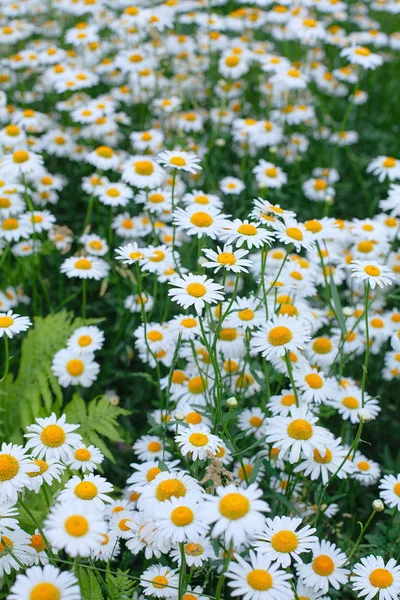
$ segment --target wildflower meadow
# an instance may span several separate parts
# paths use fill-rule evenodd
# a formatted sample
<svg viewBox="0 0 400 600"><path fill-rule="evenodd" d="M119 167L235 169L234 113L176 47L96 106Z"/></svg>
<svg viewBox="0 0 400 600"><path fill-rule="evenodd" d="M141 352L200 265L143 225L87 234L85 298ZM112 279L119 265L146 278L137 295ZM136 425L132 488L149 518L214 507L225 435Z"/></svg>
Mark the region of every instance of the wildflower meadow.
<svg viewBox="0 0 400 600"><path fill-rule="evenodd" d="M400 596L400 419L400 0L4 0L0 0L0 599L19 600L353 600L397 600Z"/></svg>

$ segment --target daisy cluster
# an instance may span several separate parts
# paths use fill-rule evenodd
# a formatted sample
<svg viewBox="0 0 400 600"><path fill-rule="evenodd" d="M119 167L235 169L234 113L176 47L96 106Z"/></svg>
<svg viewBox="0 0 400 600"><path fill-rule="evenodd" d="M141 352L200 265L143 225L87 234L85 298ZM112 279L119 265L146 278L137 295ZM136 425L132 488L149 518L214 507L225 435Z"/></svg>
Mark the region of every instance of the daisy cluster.
<svg viewBox="0 0 400 600"><path fill-rule="evenodd" d="M0 449L0 576L10 600L91 600L146 597L197 600L242 597L246 600L335 600L339 597L396 600L400 593L399 530L400 468L373 447L375 421L384 428L391 411L390 384L400 379L400 312L396 288L400 282L400 159L390 155L373 127L379 111L368 105L381 81L390 85L399 62L400 32L395 31L400 4L395 0L348 3L341 0L239 1L166 0L157 4L139 0L2 0L0 13L0 286L0 410L14 384L21 391L17 406L8 409L18 422ZM23 378L17 367L30 345L17 346L24 331L30 341L45 317L66 309L82 317L37 373L39 398L26 407ZM97 394L120 400L108 387L111 380L133 412L123 442L110 423L97 423L97 437L87 438L88 418L84 410L80 423L68 423L66 406L71 398L89 402ZM100 435L111 429L117 464L103 458ZM393 108L389 91L381 112ZM122 580L133 585L114 589Z"/></svg>

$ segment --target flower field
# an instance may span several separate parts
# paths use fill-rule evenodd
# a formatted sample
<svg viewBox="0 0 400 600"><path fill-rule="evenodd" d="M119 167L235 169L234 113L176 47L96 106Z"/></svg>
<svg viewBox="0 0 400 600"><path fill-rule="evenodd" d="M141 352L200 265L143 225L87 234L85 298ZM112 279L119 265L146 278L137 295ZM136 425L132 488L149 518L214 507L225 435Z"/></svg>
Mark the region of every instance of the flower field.
<svg viewBox="0 0 400 600"><path fill-rule="evenodd" d="M399 389L400 371L400 5L398 0L253 0L166 0L158 4L146 0L0 0L0 600L227 600L234 597L246 600L397 600L400 595L400 513Z"/></svg>

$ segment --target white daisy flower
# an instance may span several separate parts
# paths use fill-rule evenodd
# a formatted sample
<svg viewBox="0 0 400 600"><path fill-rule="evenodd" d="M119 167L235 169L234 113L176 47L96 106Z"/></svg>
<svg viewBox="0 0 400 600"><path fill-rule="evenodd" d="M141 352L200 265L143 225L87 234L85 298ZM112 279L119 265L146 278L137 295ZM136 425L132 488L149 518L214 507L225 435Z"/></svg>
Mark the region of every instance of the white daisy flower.
<svg viewBox="0 0 400 600"><path fill-rule="evenodd" d="M105 478L90 473L86 475L81 479L77 476L73 476L66 484L64 489L59 493L58 500L67 504L71 502L81 502L93 509L101 511L105 507L105 503L110 503L112 500L108 494L113 491L113 487Z"/></svg>
<svg viewBox="0 0 400 600"><path fill-rule="evenodd" d="M239 248L245 244L246 244L249 249L253 248L259 248L270 244L274 236L260 225L262 224L258 222L250 222L247 220L234 219L234 222L227 222L221 236L225 241L227 245L234 244Z"/></svg>
<svg viewBox="0 0 400 600"><path fill-rule="evenodd" d="M187 427L181 427L179 433L175 437L175 441L178 445L183 456L189 455L192 461L203 460L207 458L208 453L215 454L221 443L221 439L210 432L208 428L203 425L190 425Z"/></svg>
<svg viewBox="0 0 400 600"><path fill-rule="evenodd" d="M91 353L74 352L72 349L68 348L57 352L54 356L51 369L62 387L67 387L70 385L81 385L84 387L90 387L96 380L100 369L100 365L94 361L94 355Z"/></svg>
<svg viewBox="0 0 400 600"><path fill-rule="evenodd" d="M364 455L361 452L357 451L355 455L353 460L354 466L352 477L361 483L365 486L370 486L375 485L379 478L381 474L381 470L380 465L376 462L369 459Z"/></svg>
<svg viewBox="0 0 400 600"><path fill-rule="evenodd" d="M157 526L161 535L165 537L173 543L179 543L186 542L194 536L204 535L209 527L200 519L198 511L198 504L195 498L173 498L158 508L157 517Z"/></svg>
<svg viewBox="0 0 400 600"><path fill-rule="evenodd" d="M292 578L292 575L279 568L279 564L274 564L270 558L250 550L248 560L244 560L239 554L235 554L235 560L229 563L227 574L228 582L229 587L233 588L232 596L242 596L244 600L285 600L291 597L291 587L288 581Z"/></svg>
<svg viewBox="0 0 400 600"><path fill-rule="evenodd" d="M184 471L175 472L164 471L158 474L145 486L141 490L141 495L138 502L138 509L148 514L156 514L159 507L173 498L181 499L191 497L198 498L204 492L197 481Z"/></svg>
<svg viewBox="0 0 400 600"><path fill-rule="evenodd" d="M362 67L366 69L375 69L383 64L383 59L381 55L371 52L367 47L361 46L351 46L351 47L341 49L340 55L348 60L352 64L360 65Z"/></svg>
<svg viewBox="0 0 400 600"><path fill-rule="evenodd" d="M202 169L200 165L200 159L194 152L190 152L175 150L172 151L163 151L157 156L157 160L162 166L185 171L189 172L193 174Z"/></svg>
<svg viewBox="0 0 400 600"><path fill-rule="evenodd" d="M269 188L276 189L280 189L287 181L287 176L280 167L278 167L272 163L261 159L257 165L252 171L255 175L256 180L259 186L263 186Z"/></svg>
<svg viewBox="0 0 400 600"><path fill-rule="evenodd" d="M29 238L33 231L32 224L28 220L24 220L20 218L15 217L8 217L3 220L0 226L0 238L8 242L16 241L16 242L22 238L24 239Z"/></svg>
<svg viewBox="0 0 400 600"><path fill-rule="evenodd" d="M74 451L72 457L65 462L71 469L76 470L82 470L83 473L87 471L92 472L103 462L104 456L99 449L92 445L86 447L84 444L80 444Z"/></svg>
<svg viewBox="0 0 400 600"><path fill-rule="evenodd" d="M397 600L400 593L400 567L394 558L389 559L387 564L381 556L376 556L370 555L363 558L357 563L353 567L351 579L352 589L357 593L358 597L364 597L369 600L378 596L378 600Z"/></svg>
<svg viewBox="0 0 400 600"><path fill-rule="evenodd" d="M323 540L314 545L312 549L312 562L308 564L297 564L297 570L299 577L303 580L304 584L311 587L316 590L320 590L326 593L330 585L337 590L343 585L347 583L350 570L343 567L347 560L346 554L342 553L333 543Z"/></svg>
<svg viewBox="0 0 400 600"><path fill-rule="evenodd" d="M363 261L357 260L352 262L352 272L351 276L362 281L368 281L369 284L372 290L377 286L382 288L386 285L391 285L395 280L395 276L389 268L374 261Z"/></svg>
<svg viewBox="0 0 400 600"><path fill-rule="evenodd" d="M270 359L270 357L284 356L286 352L295 352L299 349L302 349L306 343L310 341L309 333L310 329L309 323L303 319L299 319L294 317L289 317L286 315L274 315L272 319L265 324L260 330L254 333L251 340L251 345L253 349L264 357Z"/></svg>
<svg viewBox="0 0 400 600"><path fill-rule="evenodd" d="M27 473L30 479L26 486L27 489L32 490L36 493L39 493L41 486L45 483L50 486L51 486L54 480L61 481L61 476L65 469L65 466L61 463L52 459L45 460L35 459L31 463L32 469Z"/></svg>
<svg viewBox="0 0 400 600"><path fill-rule="evenodd" d="M222 192L227 195L239 195L245 188L243 181L234 177L226 177L221 179L219 183L219 187Z"/></svg>
<svg viewBox="0 0 400 600"><path fill-rule="evenodd" d="M86 155L85 158L86 162L93 165L97 169L101 171L110 170L108 169L114 170L118 165L120 160L118 156L112 148L108 146L102 145Z"/></svg>
<svg viewBox="0 0 400 600"><path fill-rule="evenodd" d="M205 562L212 558L216 558L215 553L208 537L202 536L192 536L187 543L184 544L184 549L187 567L201 567ZM181 566L181 557L180 548L178 545L172 549L170 553L171 558ZM198 586L193 590L195 591L200 587ZM188 585L188 592L190 588Z"/></svg>
<svg viewBox="0 0 400 600"><path fill-rule="evenodd" d="M32 467L32 460L25 454L26 450L21 446L12 444L7 444L3 441L0 451L0 502L3 503L10 501L16 502L18 498L18 494L25 486L29 484L29 478L28 473L31 471L39 471L38 467Z"/></svg>
<svg viewBox="0 0 400 600"><path fill-rule="evenodd" d="M170 459L171 457L170 453L163 448L163 444L161 439L157 436L148 435L144 435L136 440L133 446L133 450L140 460L145 461L157 459L163 460L164 459Z"/></svg>
<svg viewBox="0 0 400 600"><path fill-rule="evenodd" d="M99 280L106 277L110 268L107 262L99 258L93 257L69 257L61 264L60 271L61 273L65 273L68 278L77 277L83 279L92 279Z"/></svg>
<svg viewBox="0 0 400 600"><path fill-rule="evenodd" d="M301 394L306 402L309 403L313 402L317 404L324 403L329 399L334 398L337 392L337 385L335 379L327 377L323 372L309 366L304 365L293 369L293 375L297 389L301 390Z"/></svg>
<svg viewBox="0 0 400 600"><path fill-rule="evenodd" d="M140 248L136 242L132 242L134 243L129 243L116 249L115 251L118 255L115 260L122 260L124 264L132 265L137 262L144 260L145 256L145 252L144 248Z"/></svg>
<svg viewBox="0 0 400 600"><path fill-rule="evenodd" d="M379 485L380 491L380 496L388 506L392 508L396 508L400 511L400 474L396 475L385 475L381 480ZM1 526L1 519L0 524Z"/></svg>
<svg viewBox="0 0 400 600"><path fill-rule="evenodd" d="M178 572L162 565L156 564L151 566L143 572L140 578L140 584L143 589L143 593L147 596L153 596L157 598L168 598L176 595L179 582Z"/></svg>
<svg viewBox="0 0 400 600"><path fill-rule="evenodd" d="M27 330L32 324L28 317L22 317L10 310L6 313L0 313L0 339L5 334L8 338L12 339L14 335Z"/></svg>
<svg viewBox="0 0 400 600"><path fill-rule="evenodd" d="M104 334L97 326L86 326L76 329L75 331L70 337L67 342L67 348L75 353L84 354L92 353L101 349L104 342Z"/></svg>
<svg viewBox="0 0 400 600"><path fill-rule="evenodd" d="M97 195L100 202L105 205L114 207L119 206L125 206L129 204L129 200L133 199L133 192L131 188L125 184L121 183L115 183L111 183L106 184L99 189Z"/></svg>
<svg viewBox="0 0 400 600"><path fill-rule="evenodd" d="M347 478L354 470L354 464L350 461L343 462L348 452L341 444L341 438L335 439L329 439L326 443L326 448L322 451L314 449L312 455L295 467L294 472L302 472L306 477L310 477L311 480L315 480L321 477L324 485L328 482L329 479L335 472L340 479Z"/></svg>
<svg viewBox="0 0 400 600"><path fill-rule="evenodd" d="M21 529L12 531L8 531L1 535L0 542L0 578L3 579L5 574L9 575L14 571L19 571L21 567L29 565L31 563L32 549L29 545L30 543L30 535Z"/></svg>
<svg viewBox="0 0 400 600"><path fill-rule="evenodd" d="M116 532L109 531L101 533L102 539L100 547L92 551L92 556L94 560L100 560L107 563L111 560L114 560L120 553L120 543Z"/></svg>
<svg viewBox="0 0 400 600"><path fill-rule="evenodd" d="M277 240L287 245L293 244L298 252L303 248L310 250L315 243L311 232L306 229L305 225L296 221L295 219L287 218L284 222L274 221L271 225L274 230Z"/></svg>
<svg viewBox="0 0 400 600"><path fill-rule="evenodd" d="M226 245L222 248L217 246L217 252L211 249L204 249L202 250L208 260L201 265L205 268L213 268L215 274L221 269L235 273L245 272L248 273L247 267L251 267L251 260L243 258L249 254L248 250L240 249L234 250L231 245Z"/></svg>
<svg viewBox="0 0 400 600"><path fill-rule="evenodd" d="M196 205L190 205L185 209L177 208L174 213L174 223L180 231L185 231L187 235L200 237L204 236L208 236L212 239L219 237L225 228L227 215L222 214L219 210L213 207L209 207L203 208Z"/></svg>
<svg viewBox="0 0 400 600"><path fill-rule="evenodd" d="M124 162L122 172L122 180L135 187L142 189L153 189L159 187L167 176L164 170L154 159L147 155L134 155Z"/></svg>
<svg viewBox="0 0 400 600"><path fill-rule="evenodd" d="M200 314L206 304L211 304L219 302L224 298L221 292L222 286L215 283L205 275L195 275L190 273L187 275L183 275L181 279L177 277L170 282L172 287L168 290L168 295L181 306L186 309L193 305L198 315Z"/></svg>
<svg viewBox="0 0 400 600"><path fill-rule="evenodd" d="M72 432L79 428L79 425L71 424L66 423L66 416L64 413L58 420L54 412L49 418L36 418L36 424L30 425L26 428L28 433L23 436L27 438L26 449L31 451L32 455L41 460L68 460L73 454L75 447L82 442L81 435ZM35 470L30 467L30 471Z"/></svg>

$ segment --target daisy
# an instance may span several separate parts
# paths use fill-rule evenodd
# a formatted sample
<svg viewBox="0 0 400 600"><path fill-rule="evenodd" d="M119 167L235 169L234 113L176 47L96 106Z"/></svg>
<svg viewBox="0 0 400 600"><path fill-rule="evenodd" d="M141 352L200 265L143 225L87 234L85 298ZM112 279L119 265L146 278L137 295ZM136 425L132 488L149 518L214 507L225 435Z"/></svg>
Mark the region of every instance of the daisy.
<svg viewBox="0 0 400 600"><path fill-rule="evenodd" d="M178 445L183 456L189 455L192 460L203 460L207 458L208 453L215 454L221 443L220 438L210 433L209 429L203 425L189 425L190 426L181 429L179 434L175 436L175 441Z"/></svg>
<svg viewBox="0 0 400 600"><path fill-rule="evenodd" d="M180 334L183 341L184 340L192 340L201 334L201 331L199 323L198 318L190 314L186 315L184 314L180 314L175 317L170 323L171 334L172 332L177 339Z"/></svg>
<svg viewBox="0 0 400 600"><path fill-rule="evenodd" d="M156 436L146 435L137 439L133 447L134 452L135 452L140 460L145 461L151 460L158 459L162 460L170 458L170 454L163 446L161 438Z"/></svg>
<svg viewBox="0 0 400 600"><path fill-rule="evenodd" d="M214 273L217 273L221 268L236 273L244 272L248 273L247 267L251 266L251 261L243 258L249 254L248 250L240 249L234 250L231 245L225 245L222 249L217 246L217 253L211 249L204 249L202 250L208 259L209 260L201 265L206 268L214 268Z"/></svg>
<svg viewBox="0 0 400 600"><path fill-rule="evenodd" d="M351 276L363 281L368 281L369 284L372 290L377 286L382 288L386 285L392 285L395 279L395 276L389 268L374 261L363 261L357 260L352 262L352 272Z"/></svg>
<svg viewBox="0 0 400 600"><path fill-rule="evenodd" d="M154 564L143 572L140 578L140 584L143 588L143 593L147 596L153 596L157 598L168 598L176 595L179 584L178 572L160 564Z"/></svg>
<svg viewBox="0 0 400 600"><path fill-rule="evenodd" d="M42 176L44 172L43 165L44 160L42 156L34 152L23 149L19 149L14 151L12 154L8 154L2 157L0 165L0 175L3 177L23 179L24 177L30 180L32 180Z"/></svg>
<svg viewBox="0 0 400 600"><path fill-rule="evenodd" d="M251 484L246 488L238 487L233 484L229 484L225 487L217 486L215 496L207 495L200 505L200 517L208 524L214 524L211 533L212 537L218 537L222 536L228 546L232 541L236 547L250 538L253 534L261 529L264 523L264 517L262 513L271 511L268 504L260 499L263 491L255 484Z"/></svg>
<svg viewBox="0 0 400 600"><path fill-rule="evenodd" d="M98 475L88 474L82 480L77 476L73 476L67 483L64 488L60 493L58 497L60 502L68 503L78 501L96 510L102 510L105 506L105 502L111 502L111 498L108 494L113 491L113 486L104 478Z"/></svg>
<svg viewBox="0 0 400 600"><path fill-rule="evenodd" d="M29 478L28 473L31 471L39 471L38 467L32 467L32 461L25 453L25 449L21 446L10 444L3 442L1 446L0 455L0 502L5 503L9 501L16 502L18 498L18 494L25 486L29 484Z"/></svg>
<svg viewBox="0 0 400 600"><path fill-rule="evenodd" d="M84 244L84 248L86 252L90 255L97 256L102 256L106 255L109 249L107 242L99 236L95 234L85 235L81 236L80 241Z"/></svg>
<svg viewBox="0 0 400 600"><path fill-rule="evenodd" d="M285 417L289 416L290 411L291 407L296 406L296 399L293 390L283 389L279 395L271 396L267 405L273 416L277 415Z"/></svg>
<svg viewBox="0 0 400 600"><path fill-rule="evenodd" d="M133 474L126 480L129 485L129 489L139 490L155 479L156 476L163 472L159 465L159 461L150 460L143 463L133 463L130 465L134 470ZM176 460L174 461L166 461L165 464L167 467L169 473L175 472L180 461Z"/></svg>
<svg viewBox="0 0 400 600"><path fill-rule="evenodd" d="M90 387L96 380L100 370L100 365L94 361L94 355L91 353L84 353L80 350L75 352L70 348L59 350L54 356L51 369L62 387L67 387L70 385L81 385L84 387Z"/></svg>
<svg viewBox="0 0 400 600"><path fill-rule="evenodd" d="M49 558L46 552L47 546L43 538L38 529L36 529L34 534L30 537L31 559L31 564L36 565L45 565L49 563Z"/></svg>
<svg viewBox="0 0 400 600"><path fill-rule="evenodd" d="M33 232L32 224L26 220L14 217L8 217L1 222L0 229L0 240L3 239L7 242L17 241L21 239L21 238L25 239L29 237Z"/></svg>
<svg viewBox="0 0 400 600"><path fill-rule="evenodd" d="M291 597L291 587L288 582L293 576L280 569L278 564L274 564L270 558L250 550L248 560L244 560L239 554L235 554L235 560L230 562L228 568L226 575L229 580L228 583L229 587L233 588L232 596L243 596L243 600L286 600Z"/></svg>
<svg viewBox="0 0 400 600"><path fill-rule="evenodd" d="M122 260L124 264L132 265L133 264L142 261L145 257L145 252L143 248L139 248L138 244L135 242L129 243L116 249L115 251L118 255L115 260Z"/></svg>
<svg viewBox="0 0 400 600"><path fill-rule="evenodd" d="M67 342L67 348L71 349L71 351L84 354L88 353L92 353L102 348L104 341L104 333L95 326L86 326L76 329L72 336L71 335Z"/></svg>
<svg viewBox="0 0 400 600"><path fill-rule="evenodd" d="M14 518L18 516L19 512L14 501L13 500L9 501L1 501L0 508L0 535L11 529L19 529L18 519Z"/></svg>
<svg viewBox="0 0 400 600"><path fill-rule="evenodd" d="M293 317L289 317L286 315L274 315L272 319L265 324L260 330L253 334L251 341L252 348L266 358L284 356L286 352L296 352L297 349L302 349L306 343L310 340L309 331L309 326L307 321Z"/></svg>
<svg viewBox="0 0 400 600"><path fill-rule="evenodd" d="M74 451L72 457L65 463L73 470L82 470L83 474L86 471L92 472L104 461L104 456L99 449L92 445L86 447L84 444L80 444Z"/></svg>
<svg viewBox="0 0 400 600"><path fill-rule="evenodd" d="M265 413L258 407L252 407L254 408L245 409L240 412L238 419L238 426L240 430L254 434L256 438L260 438L264 434L262 426L265 420Z"/></svg>
<svg viewBox="0 0 400 600"><path fill-rule="evenodd" d="M355 455L353 460L354 466L352 477L364 485L367 486L375 485L381 474L380 465L376 462L369 459L358 451Z"/></svg>
<svg viewBox="0 0 400 600"><path fill-rule="evenodd" d="M200 536L205 534L207 530L207 525L199 518L197 501L193 498L171 498L170 502L163 503L158 509L157 520L157 526L161 535L174 543L179 543L186 542L196 536Z"/></svg>
<svg viewBox="0 0 400 600"><path fill-rule="evenodd" d="M106 261L99 258L91 257L68 257L61 265L60 272L66 274L68 278L77 277L81 279L92 279L99 280L106 277L110 268Z"/></svg>
<svg viewBox="0 0 400 600"><path fill-rule="evenodd" d="M325 402L329 399L334 398L337 392L337 388L336 381L332 378L327 378L323 372L311 367L305 366L294 369L293 376L297 387L301 392L304 399L307 403L313 402L319 404Z"/></svg>
<svg viewBox="0 0 400 600"><path fill-rule="evenodd" d="M64 413L58 420L54 412L49 418L36 418L36 424L30 425L27 428L28 433L23 436L28 439L26 445L26 449L30 450L33 456L39 459L52 460L68 460L73 454L75 447L82 442L81 435L72 432L79 428L79 425L71 424L66 423L66 416ZM30 471L35 470L30 467Z"/></svg>
<svg viewBox="0 0 400 600"><path fill-rule="evenodd" d="M146 155L137 155L131 157L123 164L122 173L122 180L135 187L142 189L153 189L159 187L163 182L166 177L164 169L152 158Z"/></svg>
<svg viewBox="0 0 400 600"><path fill-rule="evenodd" d="M125 206L129 204L129 200L133 199L133 192L130 187L122 183L111 183L103 185L98 191L97 195L100 202L105 205L114 207L117 206Z"/></svg>
<svg viewBox="0 0 400 600"><path fill-rule="evenodd" d="M119 163L119 158L115 152L111 147L102 145L86 155L85 160L96 168L100 171L103 171L111 169L114 170Z"/></svg>
<svg viewBox="0 0 400 600"><path fill-rule="evenodd" d="M41 233L44 231L48 231L52 229L56 220L54 216L49 211L46 210L42 211L34 211L31 213L25 213L21 218L21 225L26 221L27 222L27 226L31 227L33 231L37 233Z"/></svg>
<svg viewBox="0 0 400 600"><path fill-rule="evenodd" d="M10 575L12 571L19 571L21 567L29 565L31 563L32 549L30 546L30 537L26 532L21 529L11 531L6 531L0 538L0 576L3 580L5 574Z"/></svg>
<svg viewBox="0 0 400 600"><path fill-rule="evenodd" d="M265 527L257 537L254 547L262 556L266 556L270 559L276 561L278 565L284 568L288 567L293 559L297 562L302 562L300 554L310 551L311 547L318 539L314 534L317 530L308 525L298 529L303 520L299 518L281 517L276 517L273 519L267 518Z"/></svg>
<svg viewBox="0 0 400 600"><path fill-rule="evenodd" d="M354 565L351 580L353 590L357 593L358 597L365 597L367 600L371 600L378 595L378 600L396 600L400 593L400 567L392 557L386 564L382 556L376 556L370 555L363 558L359 562Z"/></svg>
<svg viewBox="0 0 400 600"><path fill-rule="evenodd" d="M255 175L256 180L259 186L275 189L280 189L287 181L287 175L283 172L281 168L276 166L272 163L261 159L256 167L252 171Z"/></svg>
<svg viewBox="0 0 400 600"><path fill-rule="evenodd" d="M347 478L349 474L353 472L354 468L352 461L346 461L343 465L343 461L349 452L341 445L341 438L337 439L329 439L326 443L325 451L314 450L312 455L307 458L297 466L295 467L294 472L303 472L305 476L309 476L312 481L321 477L324 486L334 472L340 479Z"/></svg>
<svg viewBox="0 0 400 600"><path fill-rule="evenodd" d="M28 317L22 317L10 310L6 313L0 313L0 337L3 337L4 333L8 338L12 339L14 335L27 330L32 324Z"/></svg>
<svg viewBox="0 0 400 600"><path fill-rule="evenodd" d="M307 406L297 408L293 407L290 412L290 416L286 417L275 416L267 419L266 436L266 442L274 445L280 448L279 458L287 458L291 464L296 463L302 457L311 457L315 448L323 455L327 441L327 435L324 429L316 425L317 418L308 412Z"/></svg>
<svg viewBox="0 0 400 600"><path fill-rule="evenodd" d="M320 590L326 593L330 585L338 590L341 585L346 585L350 571L342 567L347 561L346 555L337 548L333 543L323 540L312 546L312 562L308 564L297 564L297 571L304 584L311 587L317 591Z"/></svg>
<svg viewBox="0 0 400 600"><path fill-rule="evenodd" d="M173 286L169 289L168 294L172 299L185 309L193 305L195 310L199 315L206 304L213 304L223 300L222 286L215 283L205 275L195 275L191 273L187 275L183 275L181 279L177 277L169 283Z"/></svg>
<svg viewBox="0 0 400 600"><path fill-rule="evenodd" d="M89 556L93 550L97 550L102 541L102 532L106 530L106 525L100 512L97 511L90 507L77 502L69 502L67 503L57 503L51 510L44 523L47 537L52 546L58 550L64 550L70 557L84 557Z"/></svg>
<svg viewBox="0 0 400 600"><path fill-rule="evenodd" d="M307 230L304 224L298 222L294 219L288 217L284 222L274 221L271 225L275 232L276 238L281 242L287 245L293 244L298 252L303 248L310 250L315 242L310 231Z"/></svg>
<svg viewBox="0 0 400 600"><path fill-rule="evenodd" d="M344 388L339 388L333 398L330 398L327 403L337 409L343 420L350 420L354 425L359 423L358 413L363 406L362 401L362 393L360 388L355 385L349 384ZM364 392L364 406L370 413L373 419L377 417L381 410L378 400L371 398L368 394Z"/></svg>
<svg viewBox="0 0 400 600"><path fill-rule="evenodd" d="M202 168L200 165L200 160L194 152L188 152L176 150L171 151L163 151L157 156L157 160L162 166L180 170L183 170L194 174Z"/></svg>
<svg viewBox="0 0 400 600"><path fill-rule="evenodd" d="M348 60L352 64L360 65L362 67L366 69L375 69L383 64L383 59L381 55L372 52L367 48L363 46L354 46L347 48L343 48L340 53L340 55Z"/></svg>
<svg viewBox="0 0 400 600"><path fill-rule="evenodd" d="M110 561L115 559L120 553L120 543L116 532L112 532L108 530L107 533L101 533L102 539L100 547L92 551L92 557L96 560L101 560L108 563Z"/></svg>
<svg viewBox="0 0 400 600"><path fill-rule="evenodd" d="M191 205L184 209L179 208L174 211L174 223L178 229L186 232L189 236L193 235L199 238L206 235L213 239L220 236L226 224L226 219L227 215L223 215L220 211L215 208L209 207L200 209L197 205Z"/></svg>
<svg viewBox="0 0 400 600"><path fill-rule="evenodd" d="M239 195L245 188L243 181L234 177L225 177L219 181L219 187L222 192L227 195Z"/></svg>
<svg viewBox="0 0 400 600"><path fill-rule="evenodd" d="M377 176L379 181L382 182L384 181L386 177L391 181L395 180L400 179L400 160L394 158L389 156L378 156L369 163L366 170L372 173ZM392 192L393 194L393 187Z"/></svg>
<svg viewBox="0 0 400 600"><path fill-rule="evenodd" d="M50 459L46 461L38 459L34 459L31 463L31 470L27 473L29 477L29 482L26 484L26 488L35 492L36 494L40 492L41 488L44 483L51 486L54 480L61 481L61 476L65 470L65 466L56 460Z"/></svg>
<svg viewBox="0 0 400 600"><path fill-rule="evenodd" d="M381 480L379 486L380 490L380 496L385 502L388 506L392 508L397 507L398 510L400 510L400 474L396 475L385 475Z"/></svg>
<svg viewBox="0 0 400 600"><path fill-rule="evenodd" d="M239 248L245 244L250 249L254 247L259 248L265 245L269 245L273 239L273 235L265 229L262 228L259 222L250 222L247 220L236 219L232 222L227 222L225 226L225 230L221 233L221 237L225 239L227 245L234 244Z"/></svg>

